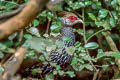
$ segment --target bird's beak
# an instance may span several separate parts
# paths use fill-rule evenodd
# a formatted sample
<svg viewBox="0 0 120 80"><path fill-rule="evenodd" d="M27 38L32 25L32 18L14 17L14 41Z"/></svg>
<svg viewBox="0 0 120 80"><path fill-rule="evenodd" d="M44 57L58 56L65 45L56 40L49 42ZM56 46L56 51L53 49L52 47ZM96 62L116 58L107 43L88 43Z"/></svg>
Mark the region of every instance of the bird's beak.
<svg viewBox="0 0 120 80"><path fill-rule="evenodd" d="M82 19L78 19L78 23L83 23L83 20Z"/></svg>
<svg viewBox="0 0 120 80"><path fill-rule="evenodd" d="M74 22L73 25L78 24L83 24L83 20L79 18L79 19Z"/></svg>

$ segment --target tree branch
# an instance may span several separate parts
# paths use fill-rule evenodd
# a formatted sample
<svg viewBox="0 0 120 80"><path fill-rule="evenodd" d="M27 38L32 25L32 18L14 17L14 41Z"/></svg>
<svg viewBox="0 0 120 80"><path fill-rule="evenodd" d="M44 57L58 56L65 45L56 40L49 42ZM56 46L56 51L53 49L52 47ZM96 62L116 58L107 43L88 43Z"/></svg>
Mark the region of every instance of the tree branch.
<svg viewBox="0 0 120 80"><path fill-rule="evenodd" d="M0 15L0 21L3 19L7 19L14 16L20 12L22 11L22 9L26 6L26 2L25 4L21 5L21 7L11 12L3 14Z"/></svg>
<svg viewBox="0 0 120 80"><path fill-rule="evenodd" d="M5 79L9 77L9 76L13 77L19 68L24 58L24 56L26 53L26 49L22 48L19 48L15 54L11 57L7 60L9 61L5 61L7 62L3 65L5 69L4 73L2 78Z"/></svg>
<svg viewBox="0 0 120 80"><path fill-rule="evenodd" d="M7 37L13 33L19 31L21 29L22 29L28 25L37 15L40 10L41 12L44 6L45 8L46 2L47 4L48 0L31 0L23 10L17 15L7 21L0 25L0 40L1 40Z"/></svg>
<svg viewBox="0 0 120 80"><path fill-rule="evenodd" d="M102 33L105 37L105 38L107 41L110 47L113 52L119 52L119 49L118 51L117 47L114 42L110 36L111 33L107 31L106 32L102 32Z"/></svg>

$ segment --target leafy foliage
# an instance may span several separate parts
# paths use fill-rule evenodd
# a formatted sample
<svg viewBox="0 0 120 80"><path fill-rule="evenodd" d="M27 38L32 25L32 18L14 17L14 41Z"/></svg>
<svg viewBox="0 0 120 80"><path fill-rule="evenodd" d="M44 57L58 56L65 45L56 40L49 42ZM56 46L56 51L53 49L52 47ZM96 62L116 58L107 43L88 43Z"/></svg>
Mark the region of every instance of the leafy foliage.
<svg viewBox="0 0 120 80"><path fill-rule="evenodd" d="M55 9L54 11L57 11L62 10L75 13L78 17L82 18L84 22L85 27L83 26L85 28L80 27L74 28L74 31L77 35L78 41L76 41L75 45L67 49L67 53L68 51L73 57L71 64L70 64L75 71L83 71L81 70L86 69L92 71L96 70L97 66L92 63L97 63L98 61L102 59L108 63L104 64L96 65L99 66L104 70L105 70L111 66L109 65L117 65L116 59L120 59L120 53L118 52L111 51L108 44L110 44L114 42L107 43L104 37L103 32L101 32L101 29L104 29L104 32L107 31L112 33L111 37L117 46L119 48L120 48L119 43L120 45L120 34L119 36L120 30L120 0L63 0ZM52 36L56 37L58 35L61 28L61 20L60 16L49 10L44 10L43 12L39 14L37 18L31 23L30 28L26 28L24 31L23 36L23 41L19 43L19 33L12 34L6 41L0 43L0 59L3 59L6 53L14 53L16 47L21 46L25 47L28 51L25 57L24 58L38 59L44 63L42 64L48 64L49 56L50 52L53 50L57 49L58 51L64 46L63 42L59 41L51 41L50 37L48 36ZM54 75L61 75L59 76L69 75L71 78L76 76L74 72L74 71L63 71L60 66L52 63L49 63L57 68L50 75L46 75L46 79L54 80ZM0 14L9 12L13 10L17 5L18 8L19 4L18 3L14 1L9 1L3 0L1 1L0 2ZM39 32L39 25L41 24L45 24L46 22L50 22L50 34L47 34L47 37L45 38L41 37L43 36L45 37L46 34L40 34L45 32ZM41 73L41 69L36 69L32 71L33 74L37 73ZM71 41L71 38L67 37L63 37L63 41ZM4 70L1 66L0 68L0 73ZM94 50L98 52L95 53L90 51ZM92 56L90 55L91 53L95 55L97 56ZM26 3L30 0L25 0ZM22 80L26 80L25 78Z"/></svg>

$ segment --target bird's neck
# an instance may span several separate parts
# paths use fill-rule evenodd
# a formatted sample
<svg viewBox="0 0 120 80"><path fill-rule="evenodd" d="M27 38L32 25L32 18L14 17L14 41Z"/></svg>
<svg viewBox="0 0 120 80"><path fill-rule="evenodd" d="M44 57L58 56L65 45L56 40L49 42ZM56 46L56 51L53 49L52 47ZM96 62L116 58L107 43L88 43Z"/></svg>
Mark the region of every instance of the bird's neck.
<svg viewBox="0 0 120 80"><path fill-rule="evenodd" d="M61 35L64 36L72 36L70 35L75 34L73 32L73 28L70 26L64 26L66 25L62 26L62 29L60 31Z"/></svg>
<svg viewBox="0 0 120 80"><path fill-rule="evenodd" d="M73 28L70 26L63 26L60 32L62 37L62 38L66 36L71 38L71 41L67 42L65 42L65 46L69 47L74 45L75 41L75 35L73 31Z"/></svg>

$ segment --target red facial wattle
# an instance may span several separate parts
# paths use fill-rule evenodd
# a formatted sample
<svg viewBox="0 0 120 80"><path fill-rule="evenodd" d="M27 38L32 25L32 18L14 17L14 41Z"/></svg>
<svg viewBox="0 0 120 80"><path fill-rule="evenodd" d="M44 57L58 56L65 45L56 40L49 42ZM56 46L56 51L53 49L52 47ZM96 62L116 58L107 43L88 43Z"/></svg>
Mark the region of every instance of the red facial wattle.
<svg viewBox="0 0 120 80"><path fill-rule="evenodd" d="M69 16L68 19L71 20L69 21L73 23L75 21L79 19L75 16Z"/></svg>

